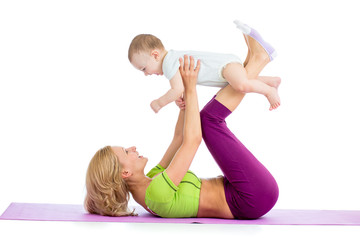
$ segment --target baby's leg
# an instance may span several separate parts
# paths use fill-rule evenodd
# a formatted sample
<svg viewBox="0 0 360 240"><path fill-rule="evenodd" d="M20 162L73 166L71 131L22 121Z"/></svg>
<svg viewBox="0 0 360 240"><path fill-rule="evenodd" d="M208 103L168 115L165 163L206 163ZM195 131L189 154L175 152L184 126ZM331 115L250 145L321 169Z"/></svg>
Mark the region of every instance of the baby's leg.
<svg viewBox="0 0 360 240"><path fill-rule="evenodd" d="M244 67L239 63L230 63L224 68L222 73L224 77L235 90L240 92L247 93L253 92L261 94L266 96L271 106L269 110L276 109L280 104L280 98L278 94L277 89L268 85L262 81L255 79L249 79L246 71Z"/></svg>
<svg viewBox="0 0 360 240"><path fill-rule="evenodd" d="M259 80L270 86L276 88L277 90L281 82L281 78L279 77L262 76L259 76L258 75L257 80Z"/></svg>

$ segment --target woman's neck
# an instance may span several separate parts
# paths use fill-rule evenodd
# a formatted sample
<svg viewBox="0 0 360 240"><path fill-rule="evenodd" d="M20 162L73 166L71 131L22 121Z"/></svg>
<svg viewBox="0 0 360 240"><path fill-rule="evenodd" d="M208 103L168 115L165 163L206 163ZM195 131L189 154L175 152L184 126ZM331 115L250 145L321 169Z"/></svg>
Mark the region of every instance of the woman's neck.
<svg viewBox="0 0 360 240"><path fill-rule="evenodd" d="M139 204L145 208L146 208L145 199L146 190L150 183L151 183L151 179L145 176L142 177L138 179L128 181L129 190L134 200Z"/></svg>

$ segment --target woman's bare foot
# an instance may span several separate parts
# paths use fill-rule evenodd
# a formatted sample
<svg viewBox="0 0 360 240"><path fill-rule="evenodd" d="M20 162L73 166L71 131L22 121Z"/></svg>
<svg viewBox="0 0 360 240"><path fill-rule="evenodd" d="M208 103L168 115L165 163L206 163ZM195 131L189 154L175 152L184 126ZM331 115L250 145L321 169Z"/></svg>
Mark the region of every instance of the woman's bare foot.
<svg viewBox="0 0 360 240"><path fill-rule="evenodd" d="M272 87L268 94L266 96L270 104L270 106L269 110L271 111L279 107L280 105L280 97L279 97L277 89L274 87Z"/></svg>
<svg viewBox="0 0 360 240"><path fill-rule="evenodd" d="M250 37L249 36L249 40L250 56L245 68L247 72L247 75L249 79L256 79L260 73L264 68L270 61L269 55L266 52L257 42Z"/></svg>
<svg viewBox="0 0 360 240"><path fill-rule="evenodd" d="M248 52L245 60L243 64L243 65L245 68L249 60L251 54L250 49L248 42L247 36L244 34L243 34L246 44L248 48Z"/></svg>
<svg viewBox="0 0 360 240"><path fill-rule="evenodd" d="M244 34L245 39L248 47L248 55L245 61L244 68L246 69L247 73L248 79L257 79L259 74L270 61L270 57L263 47L254 39L250 36Z"/></svg>
<svg viewBox="0 0 360 240"><path fill-rule="evenodd" d="M254 29L243 23L237 20L234 21L234 22L238 29L239 28L243 33L243 34L247 35L257 41L263 48L267 53L269 56L271 62L276 56L277 55L275 50L268 42L264 41L264 40L260 34Z"/></svg>

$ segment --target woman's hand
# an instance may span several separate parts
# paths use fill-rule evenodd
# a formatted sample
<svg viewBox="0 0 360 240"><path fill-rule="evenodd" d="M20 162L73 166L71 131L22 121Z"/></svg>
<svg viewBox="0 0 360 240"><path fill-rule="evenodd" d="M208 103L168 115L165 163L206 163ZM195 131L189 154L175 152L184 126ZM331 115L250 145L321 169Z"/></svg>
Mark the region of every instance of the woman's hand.
<svg viewBox="0 0 360 240"><path fill-rule="evenodd" d="M185 90L191 88L195 88L197 81L198 74L200 69L200 60L198 60L195 69L194 66L194 59L191 55L190 57L190 61L187 55L184 55L184 61L181 57L179 60L180 64L180 66L179 70L182 77L183 82L185 89Z"/></svg>

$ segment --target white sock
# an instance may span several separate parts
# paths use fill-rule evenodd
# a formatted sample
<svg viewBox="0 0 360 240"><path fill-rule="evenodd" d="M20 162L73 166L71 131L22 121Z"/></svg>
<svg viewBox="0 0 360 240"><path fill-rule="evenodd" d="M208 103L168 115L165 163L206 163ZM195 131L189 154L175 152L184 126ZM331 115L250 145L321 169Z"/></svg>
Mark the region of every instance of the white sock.
<svg viewBox="0 0 360 240"><path fill-rule="evenodd" d="M241 22L238 20L234 20L234 22L238 29L239 28L245 35L249 35L251 31L251 28L245 24Z"/></svg>

